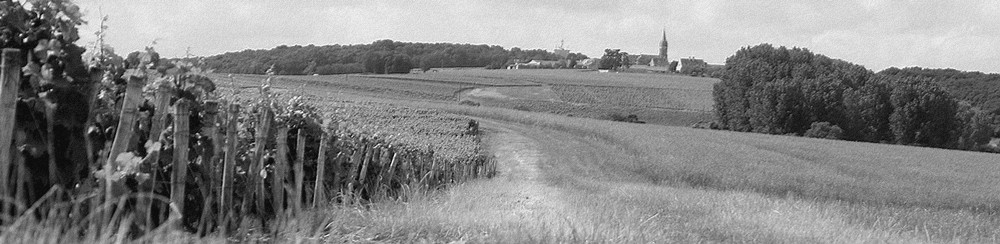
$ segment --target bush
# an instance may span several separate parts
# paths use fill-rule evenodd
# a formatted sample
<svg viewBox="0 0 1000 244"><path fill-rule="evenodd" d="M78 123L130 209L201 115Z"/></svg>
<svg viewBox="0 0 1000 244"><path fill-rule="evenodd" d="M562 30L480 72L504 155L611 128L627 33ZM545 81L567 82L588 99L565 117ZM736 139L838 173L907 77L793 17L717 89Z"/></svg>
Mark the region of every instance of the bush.
<svg viewBox="0 0 1000 244"><path fill-rule="evenodd" d="M842 139L844 131L838 126L832 125L828 122L815 122L811 124L810 129L805 132L804 135L806 137L818 138L833 139Z"/></svg>
<svg viewBox="0 0 1000 244"><path fill-rule="evenodd" d="M608 118L613 121L625 122L634 123L646 123L643 121L639 120L637 115L633 114L632 114L625 116L621 115L623 114L616 113L612 113L608 115Z"/></svg>
<svg viewBox="0 0 1000 244"><path fill-rule="evenodd" d="M459 105L476 106L480 106L480 103L474 101L466 100L461 100L459 103Z"/></svg>

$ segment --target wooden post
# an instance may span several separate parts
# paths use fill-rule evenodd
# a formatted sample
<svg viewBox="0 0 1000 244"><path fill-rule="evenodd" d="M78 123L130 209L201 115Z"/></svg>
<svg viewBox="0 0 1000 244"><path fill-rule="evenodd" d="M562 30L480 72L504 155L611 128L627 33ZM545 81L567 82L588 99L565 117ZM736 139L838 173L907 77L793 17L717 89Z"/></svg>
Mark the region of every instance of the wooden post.
<svg viewBox="0 0 1000 244"><path fill-rule="evenodd" d="M305 127L298 128L296 145L297 155L295 164L293 165L294 177L294 189L292 194L290 195L292 203L292 210L293 214L300 214L302 198L304 194L303 190L304 178L304 164L306 137L304 132Z"/></svg>
<svg viewBox="0 0 1000 244"><path fill-rule="evenodd" d="M380 155L379 166L380 166L379 175L379 188L384 188L388 189L388 182L390 178L389 172L391 163L391 152L390 147L391 146L387 145L382 148Z"/></svg>
<svg viewBox="0 0 1000 244"><path fill-rule="evenodd" d="M325 172L327 157L326 152L328 145L329 135L324 129L321 135L318 153L316 173L316 177L311 207L316 208L319 202L326 200L324 193ZM334 161L336 162L336 158Z"/></svg>
<svg viewBox="0 0 1000 244"><path fill-rule="evenodd" d="M365 153L364 159L359 174L358 180L359 182L359 187L363 188L366 186L365 182L369 166L373 157L373 155L378 145L369 146Z"/></svg>
<svg viewBox="0 0 1000 244"><path fill-rule="evenodd" d="M350 159L351 168L349 172L347 172L348 177L347 182L347 190L352 191L354 190L353 186L358 185L354 182L356 182L358 178L358 171L361 166L365 150L367 150L365 141L363 140L359 143L355 142L354 151Z"/></svg>
<svg viewBox="0 0 1000 244"><path fill-rule="evenodd" d="M232 203L233 191L233 185L235 170L235 163L238 145L238 119L240 108L239 104L229 104L229 117L227 122L225 156L222 175L222 186L221 184L222 195L220 201L219 225L224 237L227 235L230 211L230 207Z"/></svg>
<svg viewBox="0 0 1000 244"><path fill-rule="evenodd" d="M0 117L0 197L8 197L11 184L9 178L14 160L15 150L12 146L13 137L13 133L15 129L16 108L21 78L21 50L13 48L4 48L2 51L2 61L0 61L0 89L0 114L4 115ZM4 206L0 206L0 210L6 210Z"/></svg>
<svg viewBox="0 0 1000 244"><path fill-rule="evenodd" d="M412 161L410 151L406 150L402 152L402 161L400 164L400 170L403 174L401 182L410 185L412 182L412 176L415 172L414 173L415 168L410 165Z"/></svg>
<svg viewBox="0 0 1000 244"><path fill-rule="evenodd" d="M257 197L257 209L262 213L264 201L263 194L263 182L259 174L260 171L263 167L265 152L264 152L268 137L268 133L273 119L273 112L267 108L261 108L262 112L258 119L258 125L255 132L255 153L250 164L249 171L247 171L249 181L246 187L246 198L242 202L241 211L247 214L248 210L249 202L253 201L253 195L256 191Z"/></svg>
<svg viewBox="0 0 1000 244"><path fill-rule="evenodd" d="M392 189L392 183L396 178L396 169L398 166L399 156L399 152L394 152L397 150L392 150L391 160L389 164L386 176L386 180L383 184L385 185L387 192Z"/></svg>
<svg viewBox="0 0 1000 244"><path fill-rule="evenodd" d="M287 142L288 138L289 128L285 127L282 127L278 129L276 137L277 147L277 154L275 157L274 176L272 178L272 196L274 212L276 216L280 221L283 215L284 209L284 181L287 174L287 167L288 147Z"/></svg>
<svg viewBox="0 0 1000 244"><path fill-rule="evenodd" d="M212 203L217 199L214 188L216 179L216 170L217 159L220 155L216 153L217 149L222 142L218 138L218 129L217 125L218 109L219 103L214 100L204 101L204 107L202 120L203 124L201 132L202 136L208 138L211 148L203 151L201 156L201 177L203 181L200 185L203 197L203 204L198 230L199 236L207 227L206 223L211 212Z"/></svg>
<svg viewBox="0 0 1000 244"><path fill-rule="evenodd" d="M335 156L334 161L332 167L333 181L332 179L333 184L331 187L334 192L339 192L343 188L342 184L344 177L345 179L346 172L343 168L344 165L348 163L349 157L344 152L342 148L341 151Z"/></svg>
<svg viewBox="0 0 1000 244"><path fill-rule="evenodd" d="M109 171L117 167L116 160L119 155L129 149L129 144L134 133L135 126L138 109L143 100L141 93L146 81L145 76L142 71L134 70L128 70L125 75L128 81L126 85L126 93L122 102L122 106L115 136L110 151L107 155L106 161L103 167ZM102 186L105 190L104 200L109 202L112 198L111 183L111 177L105 179Z"/></svg>
<svg viewBox="0 0 1000 244"><path fill-rule="evenodd" d="M202 131L201 132L202 136L208 137L211 144L211 150L204 150L201 156L204 169L204 177L209 181L213 180L215 173L215 160L219 155L216 154L216 149L221 143L218 137L217 119L219 103L214 100L210 100L204 102L204 111ZM210 182L207 182L209 186L214 185Z"/></svg>
<svg viewBox="0 0 1000 244"><path fill-rule="evenodd" d="M168 82L162 82L157 88L154 100L154 113L151 119L150 132L148 136L147 143L153 143L162 141L162 132L167 123L167 114L171 112L169 107L170 101L174 96L174 87ZM153 229L152 222L152 200L148 198L139 198L136 203L143 207L147 212L138 217L147 221L147 230ZM146 157L148 162L158 163L162 146L151 148ZM154 171L152 180L145 182L143 188L152 190L155 184L155 180L158 172Z"/></svg>
<svg viewBox="0 0 1000 244"><path fill-rule="evenodd" d="M167 119L166 114L169 113L168 107L170 106L170 101L174 95L174 89L169 82L162 82L156 91L154 105L154 113L152 117L152 122L150 128L150 133L148 139L151 142L155 142L160 140L162 131L166 126Z"/></svg>
<svg viewBox="0 0 1000 244"><path fill-rule="evenodd" d="M128 81L126 87L126 94L123 100L120 116L112 146L107 158L106 167L116 167L115 161L119 155L129 149L129 144L134 133L136 118L138 107L143 102L142 93L142 89L145 85L146 81L144 74L136 70L130 70L125 75Z"/></svg>
<svg viewBox="0 0 1000 244"><path fill-rule="evenodd" d="M190 114L189 107L190 102L186 100L182 99L175 104L174 111L174 144L173 171L171 179L171 183L172 187L170 199L171 204L176 206L180 212L171 212L171 219L178 221L178 226L183 226L182 214L184 210L184 205L186 180L188 159L188 149L190 136L189 125L189 118Z"/></svg>

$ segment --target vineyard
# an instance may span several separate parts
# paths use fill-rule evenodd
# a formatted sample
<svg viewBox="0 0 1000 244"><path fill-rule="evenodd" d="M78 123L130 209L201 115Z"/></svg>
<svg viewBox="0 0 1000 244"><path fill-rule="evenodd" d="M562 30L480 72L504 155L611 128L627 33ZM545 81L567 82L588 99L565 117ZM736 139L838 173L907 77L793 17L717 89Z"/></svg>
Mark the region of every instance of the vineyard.
<svg viewBox="0 0 1000 244"><path fill-rule="evenodd" d="M495 175L495 161L480 148L478 122L429 110L410 109L374 103L360 103L318 108L304 97L273 92L273 75L259 77L252 92L220 89L209 73L190 63L162 61L151 48L125 59L98 56L88 65L80 59L84 49L73 44L80 20L75 4L55 0L49 4L36 4L29 9L12 2L0 2L6 26L23 26L27 29L4 28L0 104L0 174L0 242L25 242L42 236L60 241L87 240L97 242L111 238L153 238L148 234L179 229L205 236L210 233L237 238L248 232L272 232L305 209L339 203L363 205L374 200L404 198L407 191L434 189L476 178ZM246 228L247 223L260 223L253 228Z"/></svg>

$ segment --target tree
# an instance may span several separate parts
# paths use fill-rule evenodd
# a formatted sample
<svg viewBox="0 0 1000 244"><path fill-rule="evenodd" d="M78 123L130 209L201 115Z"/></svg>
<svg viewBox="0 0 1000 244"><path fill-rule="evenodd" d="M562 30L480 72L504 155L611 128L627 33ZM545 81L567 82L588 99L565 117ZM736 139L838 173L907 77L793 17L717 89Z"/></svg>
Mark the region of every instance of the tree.
<svg viewBox="0 0 1000 244"><path fill-rule="evenodd" d="M628 60L627 53L619 51L621 49L606 49L604 54L601 59L600 65L600 69L620 70L623 66L627 68L629 64Z"/></svg>
<svg viewBox="0 0 1000 244"><path fill-rule="evenodd" d="M803 136L808 137L816 138L835 139L841 139L843 135L843 130L839 127L835 125L832 125L828 122L815 122L811 124L809 131L808 129Z"/></svg>
<svg viewBox="0 0 1000 244"><path fill-rule="evenodd" d="M303 75L311 75L316 73L316 69L317 63L314 59L313 61L310 61L309 63L303 71Z"/></svg>

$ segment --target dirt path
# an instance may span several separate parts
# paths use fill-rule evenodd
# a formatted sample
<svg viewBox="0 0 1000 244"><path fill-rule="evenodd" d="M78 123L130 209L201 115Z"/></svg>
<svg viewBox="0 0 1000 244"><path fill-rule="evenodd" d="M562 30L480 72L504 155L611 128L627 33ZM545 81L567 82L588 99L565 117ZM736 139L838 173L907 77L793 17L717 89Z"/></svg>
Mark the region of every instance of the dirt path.
<svg viewBox="0 0 1000 244"><path fill-rule="evenodd" d="M541 149L540 140L531 138L539 136L531 133L531 129L521 125L515 125L485 120L479 120L483 129L488 132L487 143L498 161L498 175L491 179L471 182L457 186L449 191L449 206L460 206L462 216L454 218L463 221L477 222L484 221L494 224L506 224L531 228L538 227L567 230L570 223L577 224L581 223L573 215L577 212L563 201L561 190L547 183L540 167L545 163L548 157Z"/></svg>
<svg viewBox="0 0 1000 244"><path fill-rule="evenodd" d="M515 202L516 207L512 213L521 216L542 216L549 213L563 213L568 209L559 198L559 190L546 184L539 169L541 162L547 158L539 149L538 142L517 131L519 127L511 125L507 125L489 121L482 121L480 125L497 131L490 138L490 144L498 160L499 180L511 184L513 191L506 197Z"/></svg>

